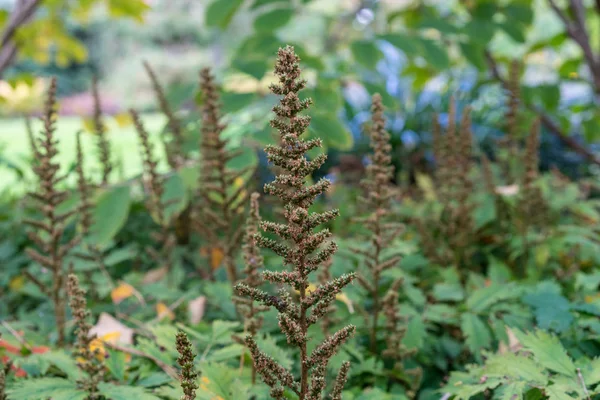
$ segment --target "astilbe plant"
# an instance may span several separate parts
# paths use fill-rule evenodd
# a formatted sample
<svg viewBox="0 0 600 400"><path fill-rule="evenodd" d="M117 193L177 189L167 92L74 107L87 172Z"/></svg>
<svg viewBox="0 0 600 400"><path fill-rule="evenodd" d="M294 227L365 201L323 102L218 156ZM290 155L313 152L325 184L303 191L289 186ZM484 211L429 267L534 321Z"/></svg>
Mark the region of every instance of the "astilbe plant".
<svg viewBox="0 0 600 400"><path fill-rule="evenodd" d="M179 354L177 361L181 368L180 377L180 384L184 394L181 398L181 400L194 400L196 397L196 390L199 387L197 381L198 376L194 366L194 359L196 356L193 351L191 342L185 333L180 331L176 336L176 347Z"/></svg>
<svg viewBox="0 0 600 400"><path fill-rule="evenodd" d="M475 231L472 215L475 205L471 198L473 183L470 176L472 164L472 138L470 112L470 108L466 107L463 111L461 122L457 133L456 120L456 104L452 98L448 115L448 128L443 136L436 117L434 121L434 154L436 158L436 189L442 208L442 213L439 221L429 221L433 226L428 226L421 221L419 228L422 238L424 249L432 253L427 255L439 263L446 265L452 264L460 268L469 267ZM437 239L431 236L435 227L438 231ZM445 245L435 244L438 239Z"/></svg>
<svg viewBox="0 0 600 400"><path fill-rule="evenodd" d="M36 138L37 143L33 147L35 161L32 168L39 181L37 191L28 194L38 205L42 215L42 219L28 219L24 222L32 228L28 233L30 238L37 248L27 248L26 252L32 259L50 272L51 280L49 284L28 271L24 273L51 301L53 306L57 333L57 342L60 347L65 344L66 300L65 288L67 272L64 260L81 241L81 234L76 234L69 239L65 238L65 232L67 220L79 211L78 206L66 211L59 211L59 207L69 198L69 192L58 187L67 176L59 173L60 167L56 158L58 154L57 141L54 135L55 131L56 111L56 80L52 78L42 118L44 127L41 136Z"/></svg>
<svg viewBox="0 0 600 400"><path fill-rule="evenodd" d="M263 258L256 243L255 235L258 233L260 221L259 204L259 193L252 193L250 201L250 210L246 222L243 249L243 254L245 265L244 273L245 277L241 282L251 288L258 288L263 284L263 280L260 274L263 267ZM263 320L261 313L268 310L268 307L255 303L253 299L235 296L233 300L236 305L239 315L243 318L245 331L252 337L256 337L257 332L262 328ZM253 364L252 369L252 382L254 385L256 378L256 370Z"/></svg>
<svg viewBox="0 0 600 400"><path fill-rule="evenodd" d="M272 398L280 400L285 399L285 387L295 393L300 400L320 400L327 385L326 376L328 362L338 349L355 332L355 327L350 325L338 331L316 346L312 352L308 352L309 327L319 322L339 292L355 278L355 273L347 274L320 285L312 292L308 291L310 274L316 271L331 258L337 248L335 242L327 240L332 234L326 229L315 231L316 227L337 217L340 213L336 210L319 213L308 211L317 196L329 189L330 182L325 178L312 185L306 183L307 178L325 162L327 156L322 154L309 161L305 155L309 150L322 146L322 141L318 138L306 140L300 137L310 124L310 118L300 113L311 105L311 99L300 100L297 93L306 86L306 81L300 78L299 59L291 46L279 50L275 70L279 82L270 86L271 92L282 97L273 110L277 116L270 123L280 133L280 145L265 147L269 161L281 169L273 182L265 185L265 192L277 196L284 205L285 223L262 222L261 227L264 231L278 236L283 242L268 238L260 234L255 235L257 244L274 252L283 258L283 264L291 268L281 271L265 271L262 277L267 281L288 286L299 293L295 300L284 286L274 295L242 283L235 285L236 292L277 310L280 330L286 335L288 343L296 348L299 354L299 379L269 356L261 351L252 336L246 337L246 343L251 353L255 367L269 388ZM340 400L343 385L347 378L349 365L344 363L336 379L331 398Z"/></svg>
<svg viewBox="0 0 600 400"><path fill-rule="evenodd" d="M161 111L167 118L167 127L171 136L169 141L164 141L164 145L167 161L170 167L174 170L182 168L187 163L187 157L185 151L185 131L181 121L169 103L164 89L160 83L156 73L148 62L143 62L144 67L151 80L153 90L157 99L158 104ZM191 218L192 204L190 203L186 207L176 218L174 222L175 235L179 244L185 244L189 243L191 230Z"/></svg>
<svg viewBox="0 0 600 400"><path fill-rule="evenodd" d="M153 232L153 237L158 246L158 250L151 247L147 248L148 253L157 264L162 268L164 267L168 269L174 264L174 253L176 245L176 240L173 231L173 219L168 216L166 211L170 203L164 199L166 177L158 172L158 161L154 154L154 147L150 140L149 135L144 126L137 112L129 110L140 141L140 146L144 172L144 183L148 193L146 201L146 206L159 226L158 232Z"/></svg>
<svg viewBox="0 0 600 400"><path fill-rule="evenodd" d="M359 282L369 294L372 302L368 315L370 330L370 350L377 354L377 334L379 327L379 318L382 310L381 295L382 273L398 264L400 257L396 255L386 255L385 251L391 249L391 245L403 228L402 224L393 221L393 216L391 212L391 202L396 193L391 183L395 169L392 164L390 136L385 130L384 106L380 94L374 94L372 101L372 114L370 132L370 145L373 151L370 157L370 163L366 169L366 178L361 182L366 194L359 198L366 215L355 220L366 228L365 235L369 244L368 249L356 248L352 251L361 255L367 268L367 274L358 274L357 278Z"/></svg>
<svg viewBox="0 0 600 400"><path fill-rule="evenodd" d="M97 139L98 156L102 170L101 184L106 185L114 168L112 160L112 153L110 143L108 139L106 127L103 121L101 102L98 86L98 80L95 75L92 82L92 91L94 108L92 121L94 133Z"/></svg>
<svg viewBox="0 0 600 400"><path fill-rule="evenodd" d="M10 363L8 362L3 365L0 365L0 400L8 400L8 398L6 394L6 382L7 376L10 370ZM0 340L2 336L0 332L0 334Z"/></svg>
<svg viewBox="0 0 600 400"><path fill-rule="evenodd" d="M422 374L422 370L417 368L406 371L404 369L403 360L415 353L415 349L408 349L403 343L407 325L407 318L401 314L399 307L399 296L402 280L398 279L391 285L382 301L382 309L386 319L385 327L386 333L386 346L381 355L394 361L394 376L404 379L402 383L409 389L408 398L414 398L416 390L419 386Z"/></svg>
<svg viewBox="0 0 600 400"><path fill-rule="evenodd" d="M69 274L67 281L67 289L70 299L69 304L74 318L76 327L76 342L74 348L74 353L79 369L86 375L78 381L79 387L88 393L87 400L94 400L102 398L98 391L98 384L104 380L104 370L103 355L99 355L99 349L92 349L91 343L96 339L94 335L89 335L92 327L88 320L90 316L89 310L87 309L86 292L80 287L78 278L73 274Z"/></svg>
<svg viewBox="0 0 600 400"><path fill-rule="evenodd" d="M210 70L206 68L201 71L200 78L200 88L203 100L202 109L202 123L200 145L201 162L197 197L201 199L198 203L195 213L195 227L208 241L212 251L223 251L223 263L229 280L233 286L238 280L238 273L235 263L235 258L240 246L243 235L243 216L248 194L246 188L243 177L250 169L234 169L228 167L228 163L237 156L239 152L228 149L228 141L222 135L226 125L221 121L220 103L218 90Z"/></svg>

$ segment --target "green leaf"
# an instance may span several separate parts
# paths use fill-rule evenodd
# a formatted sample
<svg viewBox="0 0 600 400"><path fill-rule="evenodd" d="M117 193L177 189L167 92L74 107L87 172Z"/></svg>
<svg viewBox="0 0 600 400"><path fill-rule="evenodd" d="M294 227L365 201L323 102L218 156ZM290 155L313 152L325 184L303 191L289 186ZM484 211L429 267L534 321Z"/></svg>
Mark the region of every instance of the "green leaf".
<svg viewBox="0 0 600 400"><path fill-rule="evenodd" d="M391 34L380 35L379 38L388 42L399 49L403 51L407 56L412 57L420 54L420 46L415 40L414 35L406 33L393 33Z"/></svg>
<svg viewBox="0 0 600 400"><path fill-rule="evenodd" d="M218 27L224 30L228 26L237 11L245 0L215 0L207 8L205 16L205 22L208 27Z"/></svg>
<svg viewBox="0 0 600 400"><path fill-rule="evenodd" d="M433 296L439 301L461 301L464 297L464 292L462 287L460 284L446 283L439 283L434 286L433 291Z"/></svg>
<svg viewBox="0 0 600 400"><path fill-rule="evenodd" d="M547 369L567 376L576 377L576 367L557 337L553 336L548 333L541 330L537 330L533 332L524 333L517 329L513 329L513 331L525 350L532 352L534 359Z"/></svg>
<svg viewBox="0 0 600 400"><path fill-rule="evenodd" d="M478 202L477 206L474 212L474 216L475 228L479 229L488 224L492 222L496 219L496 199L492 194L487 194L483 197L482 201Z"/></svg>
<svg viewBox="0 0 600 400"><path fill-rule="evenodd" d="M417 38L418 42L420 43L422 52L421 55L432 67L438 70L442 70L446 69L450 67L450 61L447 52L435 41L423 38Z"/></svg>
<svg viewBox="0 0 600 400"><path fill-rule="evenodd" d="M486 69L486 63L484 55L485 48L480 46L477 44L472 42L466 43L461 42L459 45L462 53L465 58L479 70L482 71Z"/></svg>
<svg viewBox="0 0 600 400"><path fill-rule="evenodd" d="M241 93L225 92L221 94L221 101L223 105L222 109L225 114L236 112L252 104L256 97L256 93Z"/></svg>
<svg viewBox="0 0 600 400"><path fill-rule="evenodd" d="M260 58L252 59L244 58L245 54L243 54L241 58L239 57L235 58L232 63L232 67L255 78L255 79L260 80L263 78L270 67L267 62L266 58Z"/></svg>
<svg viewBox="0 0 600 400"><path fill-rule="evenodd" d="M513 284L495 284L495 283L487 287L483 287L476 290L470 295L466 302L467 308L472 311L478 313L484 312L489 308L503 301L510 300L516 300L521 296L523 291L520 286Z"/></svg>
<svg viewBox="0 0 600 400"><path fill-rule="evenodd" d="M317 113L312 114L311 124L309 129L314 137L320 137L324 142L327 147L333 148L342 151L350 150L353 146L353 138L351 134L341 122L334 116L332 116L328 113Z"/></svg>
<svg viewBox="0 0 600 400"><path fill-rule="evenodd" d="M120 386L109 383L102 382L98 385L99 391L102 395L112 400L160 400L160 398L149 393L142 387L124 386Z"/></svg>
<svg viewBox="0 0 600 400"><path fill-rule="evenodd" d="M571 306L570 302L560 294L560 288L555 288L555 285L545 285L543 281L542 283L537 285L535 291L529 293L523 297L524 303L532 307L538 324L539 328L544 329L552 329L560 333L570 328L574 320L574 316L570 312Z"/></svg>
<svg viewBox="0 0 600 400"><path fill-rule="evenodd" d="M277 8L259 15L255 20L253 25L256 32L272 32L278 29L283 27L289 23L292 18L294 14L294 10L291 8Z"/></svg>
<svg viewBox="0 0 600 400"><path fill-rule="evenodd" d="M527 25L532 24L534 15L531 2L524 2L520 3L514 2L506 6L506 7L502 10L506 17L507 21L518 21L520 24Z"/></svg>
<svg viewBox="0 0 600 400"><path fill-rule="evenodd" d="M498 24L498 26L512 38L515 42L520 43L525 43L526 39L524 31L524 26L509 20L509 21L502 23Z"/></svg>
<svg viewBox="0 0 600 400"><path fill-rule="evenodd" d="M407 326L407 330L402 342L408 349L420 349L423 347L426 334L427 334L426 327L421 316L412 317Z"/></svg>
<svg viewBox="0 0 600 400"><path fill-rule="evenodd" d="M254 0L251 6L250 5L250 9L255 9L265 5L272 4L276 3L289 4L290 0Z"/></svg>
<svg viewBox="0 0 600 400"><path fill-rule="evenodd" d="M249 398L247 394L247 387L239 381L239 374L237 370L229 368L225 365L214 363L208 363L202 366L201 372L204 379L203 384L203 389L199 394L200 400L210 400L215 399L217 395L224 400L238 400Z"/></svg>
<svg viewBox="0 0 600 400"><path fill-rule="evenodd" d="M229 360L233 358L239 358L244 351L245 347L239 344L235 343L230 345L229 345L211 352L210 351L209 355L204 359L210 362L218 362L225 361Z"/></svg>
<svg viewBox="0 0 600 400"><path fill-rule="evenodd" d="M288 352L282 347L277 345L277 343L273 337L269 335L264 336L266 337L257 337L257 343L260 349L275 360L282 366L288 369L292 367L293 363L292 358Z"/></svg>
<svg viewBox="0 0 600 400"><path fill-rule="evenodd" d="M105 365L114 378L121 382L125 381L126 367L126 353L121 351L117 351L109 348L107 349L109 357L104 361Z"/></svg>
<svg viewBox="0 0 600 400"><path fill-rule="evenodd" d="M93 222L90 228L90 241L97 246L101 248L107 246L124 225L127 219L129 212L131 199L130 196L130 187L126 185L122 185L102 192L97 199L92 214Z"/></svg>
<svg viewBox="0 0 600 400"><path fill-rule="evenodd" d="M367 40L359 40L351 43L350 48L355 60L362 65L370 69L374 69L377 63L382 57L382 53L373 41Z"/></svg>
<svg viewBox="0 0 600 400"><path fill-rule="evenodd" d="M496 25L493 24L488 20L473 19L466 24L463 28L464 33L468 36L473 43L475 43L481 47L486 47L492 39L495 33Z"/></svg>
<svg viewBox="0 0 600 400"><path fill-rule="evenodd" d="M59 350L55 350L39 355L40 358L45 360L51 364L55 366L66 374L71 380L75 380L80 378L82 374L75 361L70 355L63 351Z"/></svg>
<svg viewBox="0 0 600 400"><path fill-rule="evenodd" d="M480 351L491 346L492 337L488 328L484 322L475 314L469 312L462 314L461 321L461 329L466 338L466 345L476 358L480 358L481 356Z"/></svg>
<svg viewBox="0 0 600 400"><path fill-rule="evenodd" d="M87 392L80 391L77 387L76 383L65 379L55 378L39 378L41 379L19 380L7 391L9 398L17 399L38 400L46 400L50 398L53 400L85 400L88 396Z"/></svg>

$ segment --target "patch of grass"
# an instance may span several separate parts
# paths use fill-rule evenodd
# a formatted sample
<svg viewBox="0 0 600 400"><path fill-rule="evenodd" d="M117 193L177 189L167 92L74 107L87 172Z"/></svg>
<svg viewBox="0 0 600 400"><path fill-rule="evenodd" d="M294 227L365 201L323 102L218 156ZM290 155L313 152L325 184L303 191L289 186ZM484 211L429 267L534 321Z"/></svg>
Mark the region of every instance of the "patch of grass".
<svg viewBox="0 0 600 400"><path fill-rule="evenodd" d="M31 153L24 120L14 118L12 119L0 119L0 192L8 191L13 194L19 194L29 187L33 179L29 164ZM108 133L112 148L113 156L118 166L114 172L113 180L127 179L141 173L142 167L138 146L138 140L137 135L132 125L120 126L112 119L107 119ZM75 160L75 135L78 130L83 130L83 120L79 117L60 117L57 123L56 137L59 142L58 148L59 152L58 158L64 171L68 169ZM101 169L98 163L97 151L94 134L86 132L82 142L85 158L85 171L95 178L99 177ZM157 143L159 134L165 124L166 120L164 116L159 114L143 114L142 119L152 139ZM32 121L33 128L36 135L40 130L43 124L38 119ZM25 174L22 178L9 164L19 169ZM155 150L160 153L163 149L161 145L157 144Z"/></svg>

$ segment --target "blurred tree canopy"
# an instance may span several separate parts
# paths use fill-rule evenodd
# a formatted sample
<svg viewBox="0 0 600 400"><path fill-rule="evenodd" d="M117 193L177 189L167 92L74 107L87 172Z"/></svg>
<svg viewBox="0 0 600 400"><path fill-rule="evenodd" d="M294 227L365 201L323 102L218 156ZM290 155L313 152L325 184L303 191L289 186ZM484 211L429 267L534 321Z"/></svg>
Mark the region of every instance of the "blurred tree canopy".
<svg viewBox="0 0 600 400"><path fill-rule="evenodd" d="M29 58L41 63L52 61L61 66L84 61L94 49L87 49L67 31L65 20L83 24L98 16L144 20L146 24L134 29L118 25L105 25L101 32L111 44L128 53L124 61L132 78L141 76L141 46L173 48L173 56L156 55L150 59L160 64L184 65L197 71L199 64L214 65L225 84L225 102L230 111L263 109L273 100L266 96L271 67L278 47L292 43L300 55L312 88L308 95L314 97L318 105L313 113L313 129L327 132L328 144L343 150L353 147L353 139L344 125L366 106L368 93L381 92L389 111L418 114L422 109L423 93L436 89L451 92L467 87L471 98L485 104L501 127L503 116L496 109L504 103L501 95L509 80L509 67L515 61L519 62L524 127L535 117L540 117L545 129L555 140L583 160L600 165L600 160L590 145L600 138L600 6L597 0L451 0L439 1L411 0L213 0L209 2L120 0L24 1L0 18L5 33L9 31L20 4L35 3L37 11L28 16L2 47L1 55L14 45L20 58ZM177 75L170 80L159 65L157 69L170 86L175 102L181 104L194 93L188 89L195 75ZM103 72L120 82L136 80L122 77L107 59L96 60ZM187 58L190 49L200 49L200 58Z"/></svg>

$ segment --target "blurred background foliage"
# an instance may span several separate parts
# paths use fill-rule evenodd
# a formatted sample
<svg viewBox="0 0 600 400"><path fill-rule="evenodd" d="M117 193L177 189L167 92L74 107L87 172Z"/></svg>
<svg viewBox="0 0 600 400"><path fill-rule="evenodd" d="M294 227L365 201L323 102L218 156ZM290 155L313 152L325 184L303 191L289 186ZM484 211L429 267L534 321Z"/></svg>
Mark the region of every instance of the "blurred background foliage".
<svg viewBox="0 0 600 400"><path fill-rule="evenodd" d="M320 133L330 151L330 163L345 171L360 164L367 146L362 126L368 117L369 97L376 92L382 93L387 110L401 182L414 183L416 173L429 171L431 162L431 114L438 112L443 122L450 94L456 96L459 105L472 104L475 135L482 148L492 155L505 130L505 90L511 61L522 61L521 80L524 107L523 128L538 115L542 115L544 130L541 159L543 169L556 166L572 177L598 173L597 143L600 136L600 61L587 58L586 48L569 32L581 22L565 3L543 0L221 0L206 1L176 0L5 0L1 2L0 25L6 33L19 8L35 2L35 8L7 42L16 49L9 63L3 64L8 45L3 46L0 57L2 120L0 139L6 142L2 161L12 172L1 175L14 186L14 173L27 150L23 125L13 119L37 111L44 85L39 79L56 74L59 84L65 129L86 128L93 107L89 90L92 74L100 76L103 110L116 118L111 138L121 150L134 136L121 112L132 106L146 110L153 123L149 130L160 133L164 119L151 117L157 106L141 62L148 60L167 89L167 97L174 108L190 115L190 134L194 136L198 72L202 66L214 66L221 83L232 136L238 144L251 140L261 144L272 137L267 122L274 99L268 93L268 83L272 81L271 67L278 47L292 43L301 57L310 88L307 92L315 101L312 129ZM583 1L588 44L596 54L600 49L600 20L596 1ZM140 173L139 163L127 155L123 174L127 177Z"/></svg>

